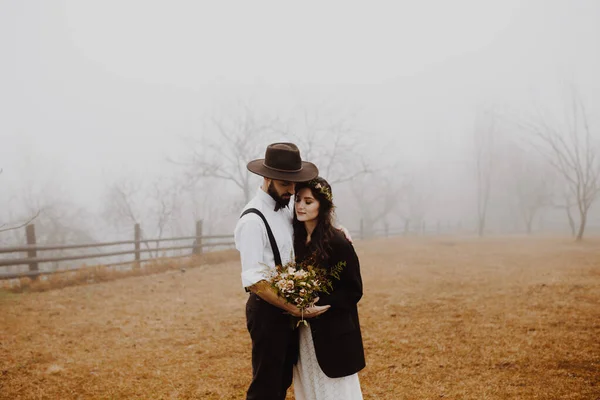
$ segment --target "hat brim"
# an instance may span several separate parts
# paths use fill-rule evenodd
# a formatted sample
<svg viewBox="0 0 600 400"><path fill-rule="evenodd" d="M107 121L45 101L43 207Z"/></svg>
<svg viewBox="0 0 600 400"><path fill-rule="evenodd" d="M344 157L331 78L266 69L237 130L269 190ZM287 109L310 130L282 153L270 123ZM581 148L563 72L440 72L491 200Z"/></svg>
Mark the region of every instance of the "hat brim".
<svg viewBox="0 0 600 400"><path fill-rule="evenodd" d="M301 170L296 172L288 172L273 170L264 166L264 159L259 159L248 162L247 166L248 170L258 175L271 179L295 182L302 182L309 181L317 177L319 172L317 167L312 163L304 161L303 160Z"/></svg>

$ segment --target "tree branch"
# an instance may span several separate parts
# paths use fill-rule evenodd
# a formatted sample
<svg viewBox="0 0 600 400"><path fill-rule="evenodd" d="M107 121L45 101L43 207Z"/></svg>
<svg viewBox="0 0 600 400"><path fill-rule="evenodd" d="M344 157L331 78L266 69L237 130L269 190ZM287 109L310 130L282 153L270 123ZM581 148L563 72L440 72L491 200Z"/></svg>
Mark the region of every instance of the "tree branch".
<svg viewBox="0 0 600 400"><path fill-rule="evenodd" d="M24 227L28 225L32 222L40 215L41 211L42 210L38 210L34 216L30 217L27 221L16 226L15 226L4 228L7 224L4 224L0 225L0 233L13 230L19 229Z"/></svg>

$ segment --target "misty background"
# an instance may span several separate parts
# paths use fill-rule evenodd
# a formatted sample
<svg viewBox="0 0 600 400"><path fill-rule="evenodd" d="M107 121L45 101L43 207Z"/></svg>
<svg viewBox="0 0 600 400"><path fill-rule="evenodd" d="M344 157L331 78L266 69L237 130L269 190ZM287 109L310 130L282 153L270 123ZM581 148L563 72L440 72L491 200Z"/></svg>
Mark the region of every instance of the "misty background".
<svg viewBox="0 0 600 400"><path fill-rule="evenodd" d="M556 132L567 140L583 133L581 144L589 151L587 174L598 180L600 149L600 3L596 1L470 1L377 2L185 1L0 1L0 245L24 244L24 229L11 229L35 217L38 242L53 244L132 239L134 222L141 223L144 238L193 235L196 220L203 219L206 234L230 234L245 202L257 190L261 180L244 169L249 160L263 157L267 143L291 140L299 145L303 159L317 163L323 177L332 182L339 222L350 229L382 230L411 233L505 234L544 233L576 236L581 217L574 191L555 163L557 159L538 132ZM584 234L600 234L600 207L593 184L586 200L591 200Z"/></svg>

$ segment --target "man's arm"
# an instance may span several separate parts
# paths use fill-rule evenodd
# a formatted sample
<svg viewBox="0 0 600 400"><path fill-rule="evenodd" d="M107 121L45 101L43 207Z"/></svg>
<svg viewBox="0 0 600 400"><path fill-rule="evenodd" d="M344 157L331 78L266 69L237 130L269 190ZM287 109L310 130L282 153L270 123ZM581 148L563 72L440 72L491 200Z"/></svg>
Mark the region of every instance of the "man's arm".
<svg viewBox="0 0 600 400"><path fill-rule="evenodd" d="M242 284L252 292L271 304L295 316L302 316L301 312L296 306L286 302L264 279L264 269L268 268L263 261L264 253L263 253L267 240L263 222L256 216L252 215L248 215L238 222L235 233L235 237L236 247L240 253L242 268ZM328 306L316 306L305 310L304 315L305 318L319 315L330 307Z"/></svg>
<svg viewBox="0 0 600 400"><path fill-rule="evenodd" d="M247 288L252 292L256 294L262 299L275 306L282 309L292 315L298 317L304 316L306 318L310 318L315 317L325 312L330 306L328 305L311 307L307 309L302 313L300 309L294 305L288 302L276 293L276 291L266 281L262 280Z"/></svg>
<svg viewBox="0 0 600 400"><path fill-rule="evenodd" d="M353 243L349 230L343 226L339 225L341 226L335 227L335 226L333 227L339 230L339 231L343 233L347 240L351 243Z"/></svg>

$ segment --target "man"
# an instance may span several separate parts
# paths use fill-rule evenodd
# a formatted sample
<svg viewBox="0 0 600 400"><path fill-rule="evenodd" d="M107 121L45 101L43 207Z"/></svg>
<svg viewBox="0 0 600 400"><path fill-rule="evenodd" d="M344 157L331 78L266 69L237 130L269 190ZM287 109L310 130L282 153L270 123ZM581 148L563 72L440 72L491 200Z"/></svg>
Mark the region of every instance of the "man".
<svg viewBox="0 0 600 400"><path fill-rule="evenodd" d="M293 367L297 360L298 350L298 337L288 315L301 316L300 310L277 295L264 278L266 270L280 263L284 264L293 259L293 204L287 207L295 192L295 183L311 180L318 175L318 169L314 164L302 161L297 146L291 143L274 143L267 147L264 159L253 160L247 164L248 170L263 177L263 183L252 200L245 206L244 211L235 228L235 239L236 247L240 253L242 266L242 284L250 293L246 306L246 315L247 325L252 341L252 364L253 378L247 393L247 400L284 400L288 389L292 383ZM304 311L304 318L315 317L326 311L330 306L315 306Z"/></svg>

